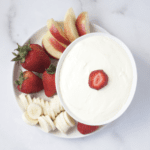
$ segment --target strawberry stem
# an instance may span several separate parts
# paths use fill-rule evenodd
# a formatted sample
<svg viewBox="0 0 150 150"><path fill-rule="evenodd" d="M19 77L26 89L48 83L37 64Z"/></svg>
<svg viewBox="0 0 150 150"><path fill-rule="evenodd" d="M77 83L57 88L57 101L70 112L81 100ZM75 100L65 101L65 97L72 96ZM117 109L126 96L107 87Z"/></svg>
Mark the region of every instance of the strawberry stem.
<svg viewBox="0 0 150 150"><path fill-rule="evenodd" d="M18 44L17 43L18 47L17 49L14 49L18 51L18 54L14 53L12 54L16 56L16 57L11 60L14 61L20 61L21 59L21 63L24 63L25 62L25 58L28 53L28 52L32 50L30 46L30 42L29 40L29 44L23 45L25 46L21 46Z"/></svg>
<svg viewBox="0 0 150 150"><path fill-rule="evenodd" d="M23 72L21 71L20 73L19 80L17 80L16 79L15 84L20 85L20 89L21 91L23 81L27 79L23 77Z"/></svg>
<svg viewBox="0 0 150 150"><path fill-rule="evenodd" d="M50 74L54 74L56 70L56 67L55 66L51 64L47 70L46 68L47 73Z"/></svg>

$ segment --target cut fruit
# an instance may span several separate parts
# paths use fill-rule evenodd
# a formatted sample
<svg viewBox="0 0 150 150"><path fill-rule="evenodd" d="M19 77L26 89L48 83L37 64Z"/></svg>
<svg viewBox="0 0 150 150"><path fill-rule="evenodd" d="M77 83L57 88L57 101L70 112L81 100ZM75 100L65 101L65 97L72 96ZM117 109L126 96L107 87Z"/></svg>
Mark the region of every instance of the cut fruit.
<svg viewBox="0 0 150 150"><path fill-rule="evenodd" d="M40 105L42 106L44 115L47 115L47 112L45 106L45 100L41 99Z"/></svg>
<svg viewBox="0 0 150 150"><path fill-rule="evenodd" d="M70 116L68 115L66 111L63 112L64 118L65 120L68 125L72 127L76 124L75 123L74 119Z"/></svg>
<svg viewBox="0 0 150 150"><path fill-rule="evenodd" d="M47 121L53 130L57 129L56 128L53 122L49 116L47 115L45 116L44 116L46 121Z"/></svg>
<svg viewBox="0 0 150 150"><path fill-rule="evenodd" d="M45 104L47 115L49 115L52 120L56 119L55 118L55 114L53 108L51 106L51 102L47 101L46 102Z"/></svg>
<svg viewBox="0 0 150 150"><path fill-rule="evenodd" d="M64 22L62 21L57 21L57 24L62 28L60 29L64 30Z"/></svg>
<svg viewBox="0 0 150 150"><path fill-rule="evenodd" d="M69 129L70 127L67 123L64 118L63 112L59 114L60 119L61 123L61 127L64 133L66 133Z"/></svg>
<svg viewBox="0 0 150 150"><path fill-rule="evenodd" d="M38 118L39 124L40 125L42 130L47 133L51 131L52 129L50 125L48 123L44 118L44 116L42 116Z"/></svg>
<svg viewBox="0 0 150 150"><path fill-rule="evenodd" d="M70 127L66 122L64 118L64 117L63 113L60 113L56 118L54 122L56 127L58 127L56 128L62 132L62 133L66 133L69 129Z"/></svg>
<svg viewBox="0 0 150 150"><path fill-rule="evenodd" d="M60 113L62 111L64 111L64 109L60 102L58 95L54 95L54 101L58 101L56 102L59 103L59 111L61 111L57 113Z"/></svg>
<svg viewBox="0 0 150 150"><path fill-rule="evenodd" d="M49 101L45 101L45 106L44 107L45 111L44 115L48 115L48 110L50 106L50 102Z"/></svg>
<svg viewBox="0 0 150 150"><path fill-rule="evenodd" d="M52 120L55 120L55 114L53 109L49 108L47 111L48 114Z"/></svg>
<svg viewBox="0 0 150 150"><path fill-rule="evenodd" d="M62 123L61 121L60 114L59 114L54 121L54 123L56 127L60 132L64 133Z"/></svg>
<svg viewBox="0 0 150 150"><path fill-rule="evenodd" d="M78 39L79 35L75 24L76 22L76 18L74 12L72 8L70 8L67 12L65 16L64 23L64 31L67 36L67 37L72 43L77 37Z"/></svg>
<svg viewBox="0 0 150 150"><path fill-rule="evenodd" d="M53 57L50 53L49 54L43 44L43 40L42 42L42 45L43 49L48 56L53 59L57 59L58 61L58 58Z"/></svg>
<svg viewBox="0 0 150 150"><path fill-rule="evenodd" d="M30 104L32 103L32 99L30 95L28 94L27 93L26 97L28 101L29 105Z"/></svg>
<svg viewBox="0 0 150 150"><path fill-rule="evenodd" d="M62 133L64 133L62 129L61 128L58 123L57 124L55 119L54 123L57 129Z"/></svg>
<svg viewBox="0 0 150 150"><path fill-rule="evenodd" d="M40 105L33 103L32 103L28 106L27 111L27 112L30 117L30 118L35 119L39 119L37 118L43 114L43 111Z"/></svg>
<svg viewBox="0 0 150 150"><path fill-rule="evenodd" d="M26 110L29 104L25 94L21 93L23 94L20 94L19 96L21 103L25 110Z"/></svg>
<svg viewBox="0 0 150 150"><path fill-rule="evenodd" d="M54 37L50 37L49 42L50 40L51 45L57 50L63 53L67 46L57 41Z"/></svg>
<svg viewBox="0 0 150 150"><path fill-rule="evenodd" d="M54 19L51 19L47 21L47 26L51 34L60 42L64 44L69 45L70 43L70 42L67 38L64 32L57 22L54 21Z"/></svg>
<svg viewBox="0 0 150 150"><path fill-rule="evenodd" d="M49 40L51 37L51 33L48 31L45 35L42 40L42 42L44 46L44 47L49 54L54 57L58 59L61 57L62 53L62 52L59 51L54 48L51 44Z"/></svg>
<svg viewBox="0 0 150 150"><path fill-rule="evenodd" d="M104 87L108 84L108 77L106 73L102 70L95 70L91 72L89 76L89 86L94 89L99 90Z"/></svg>
<svg viewBox="0 0 150 150"><path fill-rule="evenodd" d="M53 98L50 102L50 107L54 112L56 117L61 111L60 108L60 104L59 100L54 98L54 100Z"/></svg>
<svg viewBox="0 0 150 150"><path fill-rule="evenodd" d="M32 125L36 125L38 123L38 119L34 119L30 118L27 112L24 112L22 116L23 121L28 124L34 126Z"/></svg>
<svg viewBox="0 0 150 150"><path fill-rule="evenodd" d="M79 34L79 36L86 35L84 34L90 33L89 20L88 13L86 12L82 12L78 17L76 21L76 24L77 30Z"/></svg>

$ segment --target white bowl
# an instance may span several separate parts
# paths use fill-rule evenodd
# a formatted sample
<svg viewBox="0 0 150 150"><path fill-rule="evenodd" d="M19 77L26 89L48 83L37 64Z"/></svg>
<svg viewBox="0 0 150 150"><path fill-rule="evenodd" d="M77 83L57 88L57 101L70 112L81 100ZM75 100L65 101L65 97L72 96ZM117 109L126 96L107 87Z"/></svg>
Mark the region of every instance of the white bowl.
<svg viewBox="0 0 150 150"><path fill-rule="evenodd" d="M58 63L56 71L56 79L55 77L56 87L57 93L60 99L60 101L63 106L69 115L75 119L77 121L86 124L88 124L89 123L87 123L83 121L79 118L74 115L68 108L64 102L62 96L61 97L60 86L60 73L61 67L65 58L68 53L74 46L75 45L80 41L88 37L102 35L110 38L117 42L126 52L131 62L132 67L133 71L133 79L131 88L129 97L128 98L125 104L121 109L115 116L108 120L99 124L90 124L88 125L103 125L111 122L115 120L121 116L126 110L129 106L134 96L136 90L137 80L137 71L135 62L133 57L130 51L126 45L121 41L115 37L114 36L103 33L91 33L86 35L85 35L78 38L69 45L63 53Z"/></svg>

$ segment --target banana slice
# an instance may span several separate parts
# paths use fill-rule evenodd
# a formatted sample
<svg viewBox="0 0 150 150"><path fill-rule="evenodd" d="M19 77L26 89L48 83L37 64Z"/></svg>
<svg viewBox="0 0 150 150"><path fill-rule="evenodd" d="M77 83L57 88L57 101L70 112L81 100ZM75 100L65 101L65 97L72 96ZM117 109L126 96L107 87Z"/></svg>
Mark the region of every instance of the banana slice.
<svg viewBox="0 0 150 150"><path fill-rule="evenodd" d="M59 101L56 99L52 99L50 102L50 109L54 111L55 116L57 116L61 111L60 112Z"/></svg>
<svg viewBox="0 0 150 150"><path fill-rule="evenodd" d="M62 133L64 133L64 132L61 127L61 121L59 115L58 115L54 121L54 124L58 130Z"/></svg>
<svg viewBox="0 0 150 150"><path fill-rule="evenodd" d="M59 118L60 116L61 127L65 134L69 129L70 127L67 123L64 118L63 111L61 114L60 112Z"/></svg>
<svg viewBox="0 0 150 150"><path fill-rule="evenodd" d="M40 105L33 103L32 103L28 106L27 111L29 116L33 119L38 119L38 117L40 117L43 113L42 107Z"/></svg>
<svg viewBox="0 0 150 150"><path fill-rule="evenodd" d="M54 98L54 100L58 102L59 104L59 109L60 111L64 111L64 109L60 102L58 95L55 95Z"/></svg>
<svg viewBox="0 0 150 150"><path fill-rule="evenodd" d="M30 104L33 102L31 97L28 93L26 96L26 97L28 101L29 105Z"/></svg>
<svg viewBox="0 0 150 150"><path fill-rule="evenodd" d="M45 116L44 116L46 121L47 121L53 130L57 129L56 128L53 122L49 116L47 115Z"/></svg>
<svg viewBox="0 0 150 150"><path fill-rule="evenodd" d="M40 100L40 105L42 106L44 115L48 115L47 114L45 106L45 100L43 99Z"/></svg>
<svg viewBox="0 0 150 150"><path fill-rule="evenodd" d="M66 111L65 111L63 112L62 112L65 120L68 125L72 127L76 124L75 123L74 119L70 116L68 115Z"/></svg>
<svg viewBox="0 0 150 150"><path fill-rule="evenodd" d="M42 116L38 118L39 124L40 125L42 130L45 132L47 132L47 133L51 131L53 129L51 127L48 123L44 118L44 116Z"/></svg>
<svg viewBox="0 0 150 150"><path fill-rule="evenodd" d="M29 104L27 99L25 95L25 93L24 95L23 93L19 95L19 97L21 101L22 105L24 108L26 110Z"/></svg>
<svg viewBox="0 0 150 150"><path fill-rule="evenodd" d="M44 115L49 115L52 120L56 119L55 118L55 114L51 106L51 102L47 101L46 100L45 105L46 113L48 113Z"/></svg>
<svg viewBox="0 0 150 150"><path fill-rule="evenodd" d="M33 103L36 103L36 99L35 96L32 100Z"/></svg>
<svg viewBox="0 0 150 150"><path fill-rule="evenodd" d="M66 122L64 118L63 113L60 113L56 118L54 122L56 127L58 128L58 131L59 129L62 133L66 133L70 127Z"/></svg>
<svg viewBox="0 0 150 150"><path fill-rule="evenodd" d="M32 101L34 103L40 105L41 101L40 102L40 98L36 98L34 97Z"/></svg>
<svg viewBox="0 0 150 150"><path fill-rule="evenodd" d="M49 113L47 111L50 106L49 104L51 104L47 101L45 101L45 107L44 105L45 113L47 113L43 115L47 115Z"/></svg>
<svg viewBox="0 0 150 150"><path fill-rule="evenodd" d="M53 110L52 108L51 110L50 106L48 109L47 107L47 115L49 115L52 120L55 120L55 114Z"/></svg>
<svg viewBox="0 0 150 150"><path fill-rule="evenodd" d="M24 112L22 116L23 121L28 124L34 126L32 125L36 125L38 123L38 119L34 119L30 118L27 112Z"/></svg>

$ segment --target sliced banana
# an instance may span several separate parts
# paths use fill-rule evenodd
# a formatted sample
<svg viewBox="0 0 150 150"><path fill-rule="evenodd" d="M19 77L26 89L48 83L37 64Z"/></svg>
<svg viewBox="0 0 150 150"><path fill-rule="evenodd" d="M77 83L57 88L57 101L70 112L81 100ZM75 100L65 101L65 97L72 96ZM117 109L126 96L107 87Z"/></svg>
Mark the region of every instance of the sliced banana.
<svg viewBox="0 0 150 150"><path fill-rule="evenodd" d="M60 102L58 95L54 95L54 100L58 102L59 104L59 109L60 111L64 111L64 109Z"/></svg>
<svg viewBox="0 0 150 150"><path fill-rule="evenodd" d="M44 116L46 121L47 121L54 131L56 128L53 122L49 116L47 115L45 116Z"/></svg>
<svg viewBox="0 0 150 150"><path fill-rule="evenodd" d="M50 106L48 109L47 107L47 115L49 115L52 120L55 120L55 114L53 110L53 108L52 110Z"/></svg>
<svg viewBox="0 0 150 150"><path fill-rule="evenodd" d="M30 118L27 112L24 112L22 116L23 121L28 124L34 126L32 125L36 125L38 123L38 119L34 119Z"/></svg>
<svg viewBox="0 0 150 150"><path fill-rule="evenodd" d="M66 111L65 111L63 112L62 112L65 120L68 125L72 127L76 124L75 123L74 119L70 116L68 115Z"/></svg>
<svg viewBox="0 0 150 150"><path fill-rule="evenodd" d="M40 105L33 103L32 103L28 106L27 111L29 116L33 119L38 119L38 117L40 117L43 113L42 107Z"/></svg>
<svg viewBox="0 0 150 150"><path fill-rule="evenodd" d="M28 93L26 96L26 97L28 101L29 105L30 104L33 102L31 97Z"/></svg>
<svg viewBox="0 0 150 150"><path fill-rule="evenodd" d="M65 134L69 129L70 127L67 123L64 118L63 111L61 114L60 112L59 118L60 116L61 123L61 127Z"/></svg>
<svg viewBox="0 0 150 150"><path fill-rule="evenodd" d="M45 101L45 106L44 107L45 111L44 115L48 115L48 111L50 107L50 105L49 101Z"/></svg>
<svg viewBox="0 0 150 150"><path fill-rule="evenodd" d="M19 97L21 101L22 105L24 108L26 110L29 104L25 94L24 95L23 93L19 95Z"/></svg>
<svg viewBox="0 0 150 150"><path fill-rule="evenodd" d="M54 122L56 127L58 128L58 131L59 129L62 133L66 133L70 127L66 122L64 118L63 113L60 113L56 118Z"/></svg>
<svg viewBox="0 0 150 150"><path fill-rule="evenodd" d="M57 129L62 133L64 133L64 130L63 132L61 125L62 127L61 122L61 120L59 116L59 114L54 121L54 123Z"/></svg>
<svg viewBox="0 0 150 150"><path fill-rule="evenodd" d="M44 116L42 116L38 118L39 124L40 125L42 130L45 132L47 132L47 133L51 131L52 129L48 122L44 119Z"/></svg>
<svg viewBox="0 0 150 150"><path fill-rule="evenodd" d="M52 99L50 102L50 109L54 111L55 116L57 116L61 111L59 105L59 101L55 99Z"/></svg>
<svg viewBox="0 0 150 150"><path fill-rule="evenodd" d="M40 100L40 105L42 106L44 115L47 115L47 112L45 106L45 100L43 99Z"/></svg>
<svg viewBox="0 0 150 150"><path fill-rule="evenodd" d="M55 114L51 106L51 102L47 101L46 100L45 105L46 113L48 113L44 115L49 115L52 120L56 119L55 118Z"/></svg>

